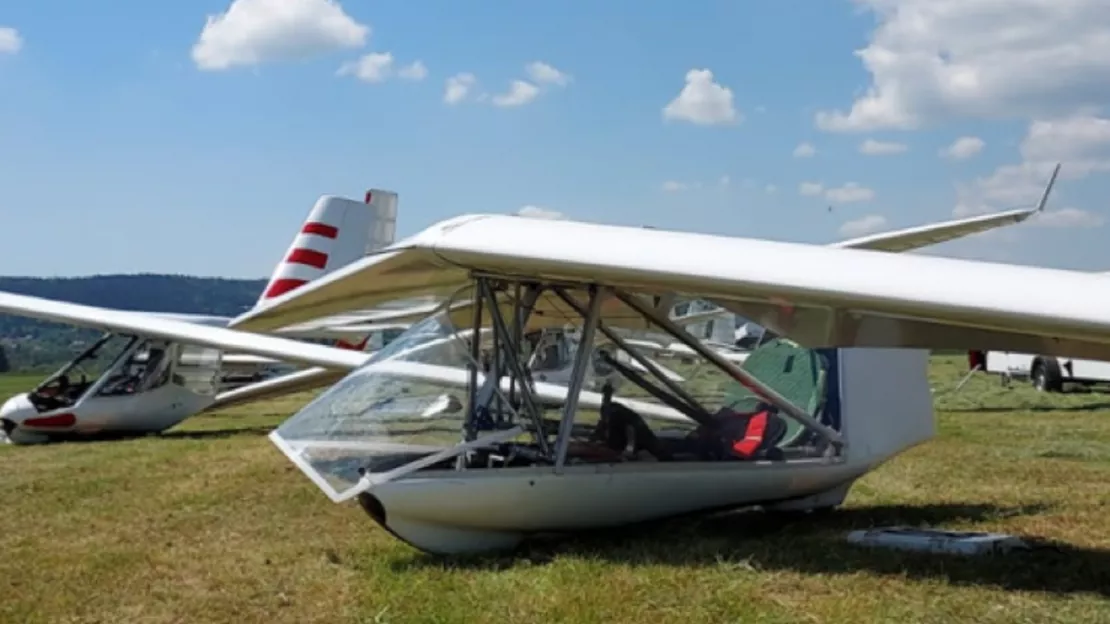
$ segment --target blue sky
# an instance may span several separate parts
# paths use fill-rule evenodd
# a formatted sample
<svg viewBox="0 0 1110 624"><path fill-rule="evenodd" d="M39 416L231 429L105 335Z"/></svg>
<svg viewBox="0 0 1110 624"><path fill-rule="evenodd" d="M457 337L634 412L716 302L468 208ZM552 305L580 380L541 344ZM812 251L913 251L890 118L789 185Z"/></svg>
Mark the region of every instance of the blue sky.
<svg viewBox="0 0 1110 624"><path fill-rule="evenodd" d="M564 3L422 1L418 3L305 0L194 0L169 4L119 0L111 6L55 0L0 1L0 210L5 218L0 275L41 275L150 272L256 277L267 276L316 198L328 192L357 198L371 185L400 193L398 235L409 235L438 220L466 212L514 212L529 204L581 219L820 243L856 234L1034 203L1053 161L1062 160L1065 169L1044 219L936 248L935 253L1067 268L1110 270L1110 247L1104 244L1110 164L1110 120L1101 118L1110 50L1103 50L1110 23L1102 2L1019 0L1026 10L1011 11L991 0L863 0L648 3L615 0L581 9ZM445 102L446 82L463 72L476 79L463 101ZM394 61L384 74L382 56L363 62L363 75L338 69L367 55L388 53ZM527 72L536 61L559 73L562 85ZM535 98L497 99L517 79ZM963 136L958 157L939 153ZM808 158L795 153L804 142L816 150ZM1063 45L1084 54L1059 55Z"/></svg>

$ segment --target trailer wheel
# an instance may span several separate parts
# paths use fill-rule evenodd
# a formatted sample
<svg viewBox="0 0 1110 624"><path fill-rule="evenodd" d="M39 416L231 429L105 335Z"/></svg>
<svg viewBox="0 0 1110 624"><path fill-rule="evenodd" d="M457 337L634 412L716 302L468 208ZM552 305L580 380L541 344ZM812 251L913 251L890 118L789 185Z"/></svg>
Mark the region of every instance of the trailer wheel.
<svg viewBox="0 0 1110 624"><path fill-rule="evenodd" d="M1058 362L1053 358L1051 359L1038 359L1034 364L1031 376L1034 388L1038 391L1047 392L1061 392L1063 388L1063 380Z"/></svg>

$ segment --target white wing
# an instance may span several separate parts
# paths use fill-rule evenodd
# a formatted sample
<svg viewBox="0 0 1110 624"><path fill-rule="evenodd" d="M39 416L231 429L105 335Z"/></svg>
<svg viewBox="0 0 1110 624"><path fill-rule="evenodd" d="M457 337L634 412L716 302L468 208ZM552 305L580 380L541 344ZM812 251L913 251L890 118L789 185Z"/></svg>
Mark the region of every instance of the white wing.
<svg viewBox="0 0 1110 624"><path fill-rule="evenodd" d="M1037 213L1043 211L1056 180L1061 165L1057 163L1037 205L1029 209L1022 209L937 223L889 232L865 236L834 243L834 247L896 252L906 251L953 240L1006 225L1020 223Z"/></svg>
<svg viewBox="0 0 1110 624"><path fill-rule="evenodd" d="M273 399L299 392L312 390L335 383L347 374L346 370L339 371L325 368L313 367L245 385L236 389L220 393L212 404L203 411L211 411L259 401Z"/></svg>
<svg viewBox="0 0 1110 624"><path fill-rule="evenodd" d="M832 247L863 249L891 252L899 252L908 251L953 240L1006 225L1020 223L1038 212L1039 208L1032 208L978 216L908 228L895 231L869 235L832 243Z"/></svg>
<svg viewBox="0 0 1110 624"><path fill-rule="evenodd" d="M263 330L404 296L450 292L468 282L471 270L536 279L602 283L636 292L655 293L676 292L713 301L759 324L811 346L870 346L971 349L1003 349L1110 360L1110 294L1103 275L935 257L564 221L542 221L502 215L470 215L442 222L377 255L368 257L235 320L238 328ZM604 307L607 322L632 328L637 315L615 304Z"/></svg>
<svg viewBox="0 0 1110 624"><path fill-rule="evenodd" d="M339 370L350 370L364 363L368 357L366 353L317 345L274 336L267 336L137 312L127 312L15 294L0 292L0 313L4 313L116 332L170 340L192 345L206 346L234 352Z"/></svg>
<svg viewBox="0 0 1110 624"><path fill-rule="evenodd" d="M360 339L369 333L390 329L403 329L413 322L426 316L437 307L433 304L415 303L402 308L385 306L377 310L365 310L354 313L331 316L295 326L276 329L274 333L292 338L356 338ZM146 315L157 318L218 327L227 327L235 317L199 314L133 311L109 309L115 311Z"/></svg>

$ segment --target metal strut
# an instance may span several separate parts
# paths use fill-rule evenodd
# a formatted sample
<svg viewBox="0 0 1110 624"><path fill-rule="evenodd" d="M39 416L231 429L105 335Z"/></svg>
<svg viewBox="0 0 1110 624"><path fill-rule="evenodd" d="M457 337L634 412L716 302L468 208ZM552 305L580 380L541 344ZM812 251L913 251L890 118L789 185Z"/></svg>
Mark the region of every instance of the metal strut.
<svg viewBox="0 0 1110 624"><path fill-rule="evenodd" d="M620 335L615 332L605 323L599 320L598 329L609 339L636 361L642 365L691 408L702 413L709 414L708 410L683 388L677 383L670 379L656 363L642 354L628 344ZM571 297L561 288L554 288L555 293L565 302L584 318L587 314L587 310Z"/></svg>
<svg viewBox="0 0 1110 624"><path fill-rule="evenodd" d="M623 302L671 334L700 355L708 359L720 368L730 374L733 378L782 410L801 424L820 433L838 451L842 449L845 443L840 433L820 423L804 410L791 402L775 390L699 341L680 326L628 293L616 290L615 295Z"/></svg>
<svg viewBox="0 0 1110 624"><path fill-rule="evenodd" d="M530 318L535 305L544 289L543 285L535 284L529 284L522 294L521 284L517 282L515 297L516 305L513 325L512 342L517 345L518 353L523 351L524 330ZM518 404L516 397L516 384L532 384L531 376L519 380L514 374L510 379L510 384L508 396L509 403L516 409Z"/></svg>
<svg viewBox="0 0 1110 624"><path fill-rule="evenodd" d="M572 428L586 371L590 364L595 333L598 326L602 302L608 294L607 289L600 289L592 284L589 288L590 299L576 353L556 442L555 473L560 474L564 466Z"/></svg>
<svg viewBox="0 0 1110 624"><path fill-rule="evenodd" d="M499 342L501 349L505 351L505 359L515 376L523 380L528 379L517 355L519 351L519 345L513 342L508 326L502 315L495 295L486 278L477 278L478 286L481 290L489 308L495 334L499 333L505 338ZM528 384L522 381L520 385L521 398L536 428L536 439L542 453L546 456L550 457L551 450L546 438L543 419ZM493 383L500 386L500 379L495 379Z"/></svg>
<svg viewBox="0 0 1110 624"><path fill-rule="evenodd" d="M468 365L468 397L467 418L464 422L464 440L468 442L476 438L475 416L478 409L478 391L477 382L481 360L480 344L483 310L483 294L480 286L475 287L473 297L473 315L470 351L470 361Z"/></svg>

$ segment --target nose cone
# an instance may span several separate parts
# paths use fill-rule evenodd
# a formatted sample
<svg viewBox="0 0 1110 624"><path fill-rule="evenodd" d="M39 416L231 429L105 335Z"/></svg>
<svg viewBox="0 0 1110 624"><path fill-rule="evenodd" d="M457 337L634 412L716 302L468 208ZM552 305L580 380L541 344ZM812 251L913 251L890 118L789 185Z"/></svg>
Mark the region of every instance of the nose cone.
<svg viewBox="0 0 1110 624"><path fill-rule="evenodd" d="M10 398L0 406L0 443L7 443L13 441L10 437L17 425L21 423L30 415L34 414L35 410L26 394L20 394Z"/></svg>
<svg viewBox="0 0 1110 624"><path fill-rule="evenodd" d="M0 408L0 419L6 420L18 425L27 417L35 413L35 410L26 393L16 395L8 399Z"/></svg>

